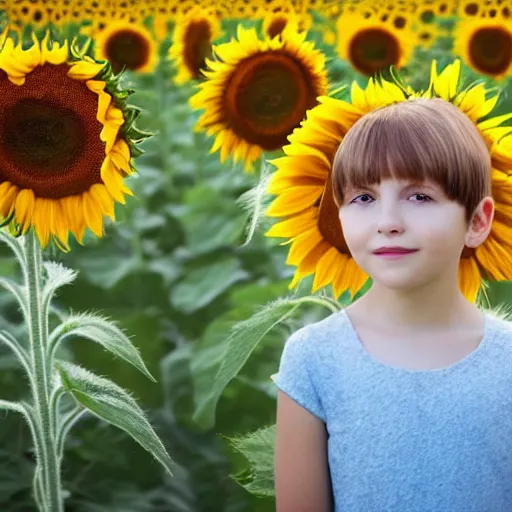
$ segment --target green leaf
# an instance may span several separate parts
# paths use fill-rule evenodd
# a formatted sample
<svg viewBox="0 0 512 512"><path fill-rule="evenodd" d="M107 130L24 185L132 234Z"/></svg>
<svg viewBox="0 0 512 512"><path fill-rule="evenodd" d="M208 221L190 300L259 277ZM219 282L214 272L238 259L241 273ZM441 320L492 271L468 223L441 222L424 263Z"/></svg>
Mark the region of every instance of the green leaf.
<svg viewBox="0 0 512 512"><path fill-rule="evenodd" d="M83 313L71 316L62 324L57 327L50 337L50 344L53 354L60 343L66 338L72 336L80 336L91 340L101 345L110 352L128 362L137 368L149 378L155 382L156 381L147 368L140 355L137 349L122 330L109 319L89 313Z"/></svg>
<svg viewBox="0 0 512 512"><path fill-rule="evenodd" d="M259 342L270 330L293 314L298 307L304 302L300 300L287 298L277 300L268 304L250 318L236 324L229 335L227 348L220 367L212 387L211 393L199 404L193 419L205 427L211 428L215 421L215 412L218 401L228 383L238 374Z"/></svg>
<svg viewBox="0 0 512 512"><path fill-rule="evenodd" d="M18 239L12 236L3 229L0 229L0 241L3 241L12 251L21 265L25 264L22 247Z"/></svg>
<svg viewBox="0 0 512 512"><path fill-rule="evenodd" d="M263 220L267 220L265 217L265 207L269 197L267 191L271 176L269 171L269 167L262 156L261 173L260 179L257 185L240 196L235 202L248 214L249 222L246 229L247 238L242 247L247 246L252 239L256 231L260 226Z"/></svg>
<svg viewBox="0 0 512 512"><path fill-rule="evenodd" d="M22 287L17 283L7 278L0 277L0 287L2 287L8 291L16 298L19 305L22 311L25 315L28 311L28 299L25 287Z"/></svg>
<svg viewBox="0 0 512 512"><path fill-rule="evenodd" d="M235 438L227 438L230 442L233 448L244 455L250 463L250 468L246 471L232 476L236 480L248 491L254 494L262 496L275 496L274 469L275 440L276 434L276 426L273 425L241 437Z"/></svg>
<svg viewBox="0 0 512 512"><path fill-rule="evenodd" d="M174 463L143 412L131 395L125 390L109 380L98 376L81 367L65 361L59 361L56 365L65 389L81 404L98 417L125 431L146 450L154 456L172 476L171 469Z"/></svg>
<svg viewBox="0 0 512 512"><path fill-rule="evenodd" d="M170 299L172 304L175 308L187 313L191 313L209 304L217 297L229 288L233 284L248 277L248 274L241 268L239 260L230 256L220 261L199 268L191 271L184 279L175 285L171 291Z"/></svg>
<svg viewBox="0 0 512 512"><path fill-rule="evenodd" d="M42 263L46 272L46 280L43 291L43 302L46 308L48 307L54 294L58 288L73 283L78 275L77 271L68 268L57 262L48 261Z"/></svg>
<svg viewBox="0 0 512 512"><path fill-rule="evenodd" d="M183 205L175 206L169 208L170 213L179 217L183 225L185 232L187 249L194 255L204 254L215 250L221 247L229 246L239 241L243 233L245 221L242 210L233 202L226 200L226 192L205 187L194 187L186 192Z"/></svg>
<svg viewBox="0 0 512 512"><path fill-rule="evenodd" d="M87 253L79 258L78 264L81 271L80 275L86 277L89 282L103 289L110 289L129 274L137 270L137 262L133 256L125 256L114 252L113 248L109 247L105 244L100 247L89 247Z"/></svg>

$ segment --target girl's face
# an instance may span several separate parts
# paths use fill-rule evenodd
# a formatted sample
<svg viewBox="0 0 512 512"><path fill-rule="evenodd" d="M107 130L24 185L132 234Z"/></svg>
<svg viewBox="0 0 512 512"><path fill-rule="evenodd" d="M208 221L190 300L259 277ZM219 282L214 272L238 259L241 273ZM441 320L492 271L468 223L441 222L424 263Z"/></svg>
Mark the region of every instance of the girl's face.
<svg viewBox="0 0 512 512"><path fill-rule="evenodd" d="M467 226L464 207L446 197L443 190L431 180L419 185L406 181L389 179L364 189L345 191L345 200L339 211L339 216L347 245L356 263L375 281L388 288L395 289L413 288L435 280L447 278L451 280L457 275L461 253L466 242ZM397 246L416 251L399 257L379 256L373 252L383 247L394 247Z"/></svg>

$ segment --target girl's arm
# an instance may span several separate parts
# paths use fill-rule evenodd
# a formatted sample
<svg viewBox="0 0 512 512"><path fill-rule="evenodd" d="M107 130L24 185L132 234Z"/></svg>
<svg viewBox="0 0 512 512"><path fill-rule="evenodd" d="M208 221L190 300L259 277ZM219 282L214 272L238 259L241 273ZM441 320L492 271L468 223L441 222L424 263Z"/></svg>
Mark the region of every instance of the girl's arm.
<svg viewBox="0 0 512 512"><path fill-rule="evenodd" d="M301 406L285 393L279 389L277 403L277 421L275 459L276 512L333 512L331 484L327 456L327 434L324 422Z"/></svg>

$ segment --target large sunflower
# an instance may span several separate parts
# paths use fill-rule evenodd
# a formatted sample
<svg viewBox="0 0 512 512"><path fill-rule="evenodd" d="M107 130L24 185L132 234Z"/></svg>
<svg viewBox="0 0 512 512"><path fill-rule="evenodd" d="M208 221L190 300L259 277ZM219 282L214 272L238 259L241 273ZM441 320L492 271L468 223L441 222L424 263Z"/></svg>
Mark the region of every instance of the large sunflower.
<svg viewBox="0 0 512 512"><path fill-rule="evenodd" d="M342 12L336 22L337 36L337 52L342 59L346 60L360 73L371 76L392 66L398 69L405 65L409 60L416 45L416 34L412 27L413 17L406 11L384 9L380 10L364 5L359 8Z"/></svg>
<svg viewBox="0 0 512 512"><path fill-rule="evenodd" d="M125 68L134 71L141 73L150 73L154 70L158 61L158 47L150 32L141 24L124 21L115 21L107 24L106 28L94 34L96 53L96 58L102 60L108 60L110 63L114 72L118 73Z"/></svg>
<svg viewBox="0 0 512 512"><path fill-rule="evenodd" d="M173 43L169 50L169 57L177 63L178 71L174 81L178 84L182 84L191 79L197 79L201 77L205 67L206 59L211 57L212 53L212 42L221 35L220 26L220 21L217 15L210 10L206 10L199 7L196 7L186 14L176 19L175 28L173 36Z"/></svg>
<svg viewBox="0 0 512 512"><path fill-rule="evenodd" d="M286 263L297 266L291 289L306 275L314 274L313 292L332 283L336 298L347 288L354 296L369 277L356 265L349 252L338 219L338 211L333 198L330 175L335 152L347 132L360 117L377 108L416 97L440 97L454 104L473 121L486 141L491 152L493 193L496 205L496 214L491 232L486 242L475 250L465 249L460 261L459 284L465 296L474 302L483 277L492 280L512 279L512 156L512 127L499 127L502 122L512 117L512 114L481 120L490 114L497 102L497 96L487 99L483 84L473 85L465 89L460 88L460 60L448 65L438 77L435 60L432 67L430 88L425 92L418 93L388 81L370 79L365 91L354 82L351 87L351 103L328 97L320 97L320 104L308 113L307 119L289 138L290 144L284 147L285 156L272 161L277 167L269 185L269 193L277 195L266 212L268 216L282 218L265 235L272 237L286 238L291 245Z"/></svg>
<svg viewBox="0 0 512 512"><path fill-rule="evenodd" d="M33 45L26 50L7 38L0 54L0 218L17 234L23 234L33 225L43 248L52 238L62 249L67 249L69 231L81 244L87 227L98 236L103 235L103 215L114 218L114 201L125 203L125 194L133 195L123 182L123 177L133 172L131 157L140 153L131 141L145 137L133 125L138 113L124 104L129 93L119 90L107 63L97 63L66 42L62 45L54 42L50 47L48 33L41 42L33 35Z"/></svg>
<svg viewBox="0 0 512 512"><path fill-rule="evenodd" d="M512 65L512 26L509 20L500 16L493 18L464 18L458 21L454 33L454 53L462 58L467 65L477 72L499 79L509 76Z"/></svg>
<svg viewBox="0 0 512 512"><path fill-rule="evenodd" d="M265 151L279 150L287 141L287 137L305 116L306 111L317 104L317 97L327 93L327 75L324 55L314 48L314 43L305 40L307 34L285 31L280 38L259 40L255 29L246 29L238 25L238 40L213 47L214 53L221 60L208 60L210 70L205 72L207 80L199 84L200 91L191 98L190 103L193 108L206 110L196 124L196 130L205 130L210 135L217 135L211 153L219 150L222 163L231 154L235 161L245 161L245 171L251 171L253 162Z"/></svg>

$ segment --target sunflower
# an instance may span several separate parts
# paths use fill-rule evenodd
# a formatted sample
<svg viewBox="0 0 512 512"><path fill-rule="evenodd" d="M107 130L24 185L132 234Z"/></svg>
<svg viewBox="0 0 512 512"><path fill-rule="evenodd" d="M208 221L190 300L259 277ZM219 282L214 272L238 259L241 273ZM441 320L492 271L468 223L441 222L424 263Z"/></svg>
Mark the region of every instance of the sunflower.
<svg viewBox="0 0 512 512"><path fill-rule="evenodd" d="M425 49L429 49L433 46L435 42L442 33L438 27L434 23L429 25L425 24L423 25L417 26L415 30L417 35L417 45Z"/></svg>
<svg viewBox="0 0 512 512"><path fill-rule="evenodd" d="M205 110L194 129L217 135L211 153L220 149L220 158L223 163L229 154L233 155L234 161L245 161L245 171L251 171L253 163L263 152L277 150L287 143L287 137L300 123L308 110L317 104L317 97L327 93L327 74L324 55L314 48L314 43L305 40L307 34L285 31L280 38L259 40L255 28L245 29L239 24L237 34L239 39L214 47L214 53L221 60L208 60L210 70L205 72L207 80L198 85L200 89L190 100L191 107Z"/></svg>
<svg viewBox="0 0 512 512"><path fill-rule="evenodd" d="M320 104L308 113L307 118L289 138L290 144L283 148L286 156L271 161L277 168L270 181L268 192L275 196L265 215L281 219L265 234L270 237L286 238L290 246L287 263L297 267L290 289L306 276L314 274L313 293L331 283L336 298L347 289L354 297L369 277L357 265L349 253L338 219L338 212L333 196L330 175L335 153L344 136L359 118L379 107L417 97L440 97L454 104L473 121L486 141L491 153L493 194L496 207L495 221L487 241L475 250L466 248L462 254L459 270L459 287L469 300L475 301L483 278L494 280L512 279L512 171L512 127L500 127L501 123L511 118L512 114L487 118L497 103L498 96L487 98L483 84L472 85L464 89L460 86L460 60L448 66L438 76L435 61L432 66L430 87L427 91L417 93L394 82L370 79L364 91L354 82L351 87L351 103L328 97L319 98Z"/></svg>
<svg viewBox="0 0 512 512"><path fill-rule="evenodd" d="M210 10L206 10L196 7L183 16L177 18L173 38L173 43L169 50L169 57L177 63L178 71L174 81L178 84L182 84L191 79L200 79L205 68L206 59L212 56L212 42L221 35L219 18Z"/></svg>
<svg viewBox="0 0 512 512"><path fill-rule="evenodd" d="M30 25L34 30L45 26L51 21L51 15L52 9L41 2L32 2L29 0L22 0L18 2L8 2L6 8L9 19L12 23L17 23L23 27Z"/></svg>
<svg viewBox="0 0 512 512"><path fill-rule="evenodd" d="M48 32L40 43L34 34L31 48L24 49L9 37L0 51L0 202L0 217L14 234L24 234L33 226L43 248L52 239L63 250L69 249L68 236L70 231L81 244L87 227L97 236L103 236L103 215L114 219L114 201L125 204L125 194L132 195L122 178L134 172L130 158L139 153L132 140L146 137L133 126L138 111L125 105L129 93L118 89L111 71L106 62L98 63L86 56L73 45L54 43L49 46Z"/></svg>
<svg viewBox="0 0 512 512"><path fill-rule="evenodd" d="M342 59L349 61L353 68L364 75L371 76L392 66L398 69L405 65L409 60L416 45L416 34L412 28L412 18L409 13L399 10L377 9L362 7L356 10L343 12L336 21L337 39L337 52Z"/></svg>
<svg viewBox="0 0 512 512"><path fill-rule="evenodd" d="M500 17L495 18L466 18L458 21L454 32L454 53L462 58L467 65L477 72L498 79L504 78L510 74L512 63L512 27L509 21Z"/></svg>
<svg viewBox="0 0 512 512"><path fill-rule="evenodd" d="M96 52L96 58L100 60L108 60L110 63L114 72L118 73L125 68L134 71L141 73L150 73L155 69L158 59L158 47L151 34L143 25L124 21L107 22L106 28L100 31L94 35Z"/></svg>
<svg viewBox="0 0 512 512"><path fill-rule="evenodd" d="M481 17L510 19L512 12L512 6L509 1L497 0L484 0L486 1L478 0L460 0L458 4L458 16L461 18L472 18Z"/></svg>
<svg viewBox="0 0 512 512"><path fill-rule="evenodd" d="M271 12L264 17L262 27L262 32L272 39L273 38L280 35L286 29L288 30L299 31L299 21L293 12L279 11L281 12Z"/></svg>

